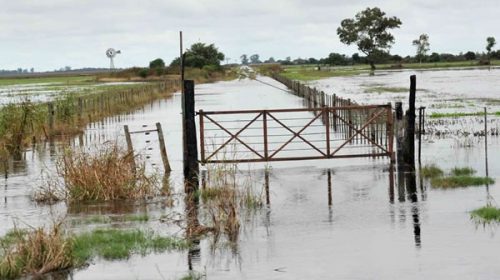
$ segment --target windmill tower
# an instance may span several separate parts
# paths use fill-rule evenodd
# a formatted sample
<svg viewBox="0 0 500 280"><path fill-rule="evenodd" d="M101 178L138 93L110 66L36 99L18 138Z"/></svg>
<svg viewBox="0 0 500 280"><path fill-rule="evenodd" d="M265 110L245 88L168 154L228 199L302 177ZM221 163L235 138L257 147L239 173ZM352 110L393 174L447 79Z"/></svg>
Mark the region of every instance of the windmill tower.
<svg viewBox="0 0 500 280"><path fill-rule="evenodd" d="M114 65L114 56L115 58L116 54L120 54L121 52L120 50L116 50L112 48L110 48L106 50L106 55L110 60L110 70L113 70L115 68Z"/></svg>

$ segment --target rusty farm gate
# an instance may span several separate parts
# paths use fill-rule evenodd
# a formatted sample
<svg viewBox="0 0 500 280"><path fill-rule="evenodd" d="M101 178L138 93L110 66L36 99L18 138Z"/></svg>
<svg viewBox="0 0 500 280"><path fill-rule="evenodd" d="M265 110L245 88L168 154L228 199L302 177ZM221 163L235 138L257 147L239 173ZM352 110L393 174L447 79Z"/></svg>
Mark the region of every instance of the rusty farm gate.
<svg viewBox="0 0 500 280"><path fill-rule="evenodd" d="M260 162L364 157L387 157L393 160L393 118L391 104L384 105L351 105L329 106L294 109L223 111L206 111L200 110L198 114L199 118L201 163Z"/></svg>

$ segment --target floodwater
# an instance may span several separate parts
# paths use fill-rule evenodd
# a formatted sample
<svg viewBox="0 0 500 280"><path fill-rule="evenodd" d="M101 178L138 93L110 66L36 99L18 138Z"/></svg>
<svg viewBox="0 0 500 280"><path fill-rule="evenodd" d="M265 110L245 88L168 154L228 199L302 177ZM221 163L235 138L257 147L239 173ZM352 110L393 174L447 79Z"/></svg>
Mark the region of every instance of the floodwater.
<svg viewBox="0 0 500 280"><path fill-rule="evenodd" d="M500 98L498 92L500 85L500 68L482 68L472 69L414 70L376 71L373 76L367 73L354 76L340 77L334 77L311 82L311 84L327 92L337 93L344 98L350 98L362 104L373 103L373 102L382 104L397 101L407 102L410 83L410 75L417 75L417 107L423 106L427 107L427 112L475 112L482 111L483 107L487 107L492 112L500 111Z"/></svg>
<svg viewBox="0 0 500 280"><path fill-rule="evenodd" d="M476 225L470 218L469 212L499 197L500 161L494 156L500 147L499 137L490 137L487 142L490 153L489 176L497 180L495 185L446 190L435 189L417 177L415 185L404 185L405 178L392 173L387 159L369 158L279 162L267 164L239 164L240 175L252 177L257 187L265 184L265 170L269 171L270 204L245 219L236 248L223 246L212 248L210 238L202 239L196 251L132 256L129 260L113 262L97 260L85 268L70 272L67 277L73 279L178 279L186 275L190 269L206 275L207 279L485 279L496 279L500 273L499 259L500 238L497 225ZM173 234L182 234L171 226L160 222L158 218L163 215L174 215L183 211L182 203L171 209L162 201L152 201L145 205L91 205L77 209L61 203L51 207L38 205L30 201L30 190L42 182L41 172L52 168L56 152L64 143L58 142L30 149L23 159L9 163L9 173L0 186L0 235L13 226L13 220L35 226L48 223L53 216L65 216L69 219L76 219L93 214L116 215L120 213L146 213L152 217L150 222L138 225ZM144 129L144 124L151 128L157 121L162 124L171 165L174 171L171 178L178 192L182 192L182 167L180 97L178 93L170 99L158 102L130 114L108 119L103 122L89 126L83 137L70 140L71 144L91 146L109 140L117 139L123 141L122 126L127 123L133 131ZM282 85L268 78L258 77L274 87L256 81L244 80L200 85L196 87L196 109L213 110L300 108L303 103L301 99L288 93ZM424 139L422 146L422 164L435 163L445 170L458 166L471 166L481 175L485 174L484 137L478 137L476 142L468 146L455 145L454 138ZM150 168L162 168L154 135L134 134L133 144L150 161ZM401 84L407 84L407 75L397 73L392 77L380 78L388 80L402 78ZM417 74L417 78L423 85L426 78ZM343 97L344 91L339 89L334 92ZM344 95L354 94L355 90L346 90ZM118 226L137 226L135 223ZM76 225L74 230L84 230Z"/></svg>
<svg viewBox="0 0 500 280"><path fill-rule="evenodd" d="M19 103L28 99L33 102L45 102L53 100L62 94L83 93L89 92L96 89L96 88L112 86L127 86L140 84L137 82L105 82L93 84L81 85L76 84L72 85L61 82L52 82L50 83L43 83L21 84L6 85L0 86L0 106L12 103Z"/></svg>

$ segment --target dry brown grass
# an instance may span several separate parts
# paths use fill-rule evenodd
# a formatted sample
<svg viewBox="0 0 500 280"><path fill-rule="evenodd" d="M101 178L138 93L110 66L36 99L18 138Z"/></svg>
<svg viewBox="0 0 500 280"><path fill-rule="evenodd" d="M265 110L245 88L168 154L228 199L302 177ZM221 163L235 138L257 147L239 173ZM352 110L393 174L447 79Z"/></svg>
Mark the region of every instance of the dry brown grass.
<svg viewBox="0 0 500 280"><path fill-rule="evenodd" d="M48 230L44 230L43 228L39 228L27 233L20 231L12 235L10 244L3 244L4 248L4 253L0 265L0 279L10 279L17 278L23 275L28 275L38 276L48 272L69 268L73 265L72 248L72 240L63 236L61 223L56 223Z"/></svg>
<svg viewBox="0 0 500 280"><path fill-rule="evenodd" d="M62 200L66 200L70 202L83 201L102 201L147 199L159 195L170 195L169 184L163 183L158 174L147 174L145 161L140 158L134 157L115 142L108 142L93 150L81 148L67 149L60 155L56 165L56 174L49 175L44 184L32 195L35 201L49 204Z"/></svg>
<svg viewBox="0 0 500 280"><path fill-rule="evenodd" d="M67 150L63 155L59 161L57 167L58 174L64 179L67 195L69 200L78 201L104 201L126 199L147 199L159 193L159 181L157 177L153 175L147 175L145 169L145 163L140 161L134 165L135 158L130 154L115 143L108 143L94 153L82 150L77 151Z"/></svg>

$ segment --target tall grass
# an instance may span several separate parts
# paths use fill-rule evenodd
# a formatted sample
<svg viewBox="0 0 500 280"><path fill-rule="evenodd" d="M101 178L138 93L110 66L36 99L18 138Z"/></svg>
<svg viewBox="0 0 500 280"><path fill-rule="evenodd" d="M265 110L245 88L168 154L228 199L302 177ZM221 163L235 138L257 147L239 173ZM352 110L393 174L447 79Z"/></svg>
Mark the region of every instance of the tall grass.
<svg viewBox="0 0 500 280"><path fill-rule="evenodd" d="M60 223L52 226L51 230L46 230L39 228L29 233L17 234L11 237L11 244L5 245L4 250L0 264L0 279L11 279L19 277L26 274L37 276L48 272L65 269L73 266L74 262L72 254L73 251L71 239L64 237Z"/></svg>
<svg viewBox="0 0 500 280"><path fill-rule="evenodd" d="M116 143L110 142L98 148L94 151L86 150L82 148L66 149L57 161L56 168L57 177L63 180L48 180L45 186L35 193L34 199L40 202L50 202L65 199L71 202L80 201L104 201L134 199L146 199L158 195L169 195L169 190L163 189L161 181L156 174L147 174L145 161L134 157Z"/></svg>
<svg viewBox="0 0 500 280"><path fill-rule="evenodd" d="M238 176L238 169L236 164L222 163L224 164L212 164L207 167L208 178L207 186L199 191L201 198L204 203L204 208L208 216L208 223L215 233L216 241L221 234L226 235L230 242L235 243L238 238L241 226L241 221L247 212L261 208L263 204L262 192L257 192L251 181L242 181Z"/></svg>

